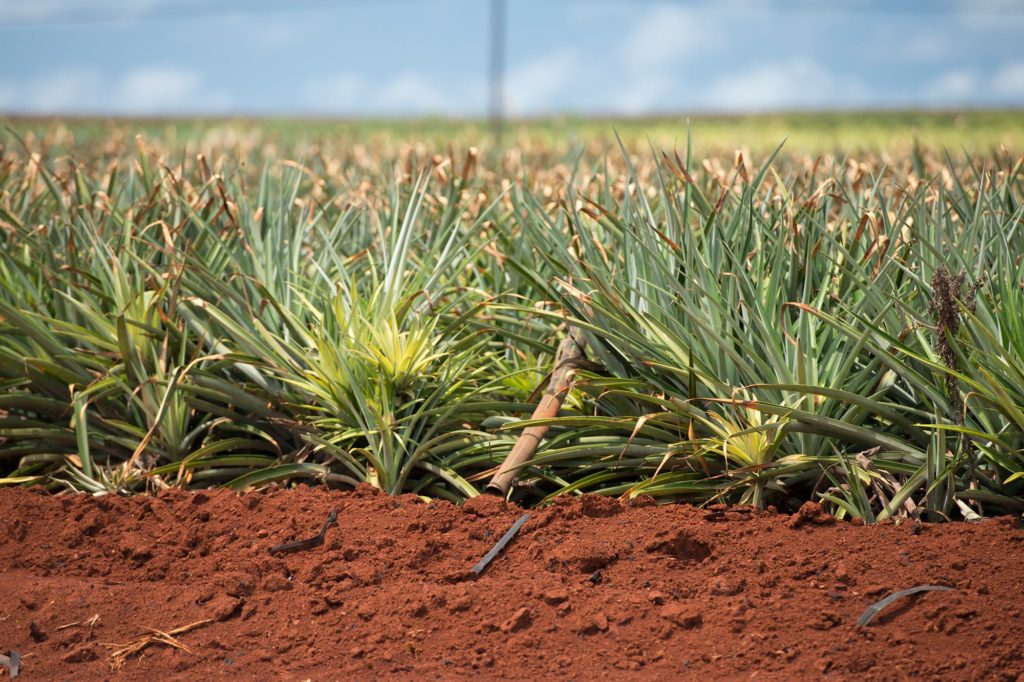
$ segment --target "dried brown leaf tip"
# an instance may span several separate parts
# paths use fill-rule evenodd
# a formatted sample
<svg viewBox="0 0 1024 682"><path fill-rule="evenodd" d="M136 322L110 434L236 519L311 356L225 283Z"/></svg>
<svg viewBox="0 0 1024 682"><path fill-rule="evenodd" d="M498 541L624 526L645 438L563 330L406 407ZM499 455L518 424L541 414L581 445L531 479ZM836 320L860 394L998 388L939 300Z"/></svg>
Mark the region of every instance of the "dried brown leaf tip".
<svg viewBox="0 0 1024 682"><path fill-rule="evenodd" d="M961 297L960 293L967 275L963 272L953 276L945 266L939 266L935 271L932 280L932 293L931 310L936 322L936 333L935 348L944 364L951 369L958 369L956 354L950 341L959 331L961 324L961 304L969 311L973 313L975 309L977 292L980 286L980 280L969 285L965 294ZM955 377L949 374L946 379L950 394L950 403L962 421L962 414L959 408L959 388Z"/></svg>

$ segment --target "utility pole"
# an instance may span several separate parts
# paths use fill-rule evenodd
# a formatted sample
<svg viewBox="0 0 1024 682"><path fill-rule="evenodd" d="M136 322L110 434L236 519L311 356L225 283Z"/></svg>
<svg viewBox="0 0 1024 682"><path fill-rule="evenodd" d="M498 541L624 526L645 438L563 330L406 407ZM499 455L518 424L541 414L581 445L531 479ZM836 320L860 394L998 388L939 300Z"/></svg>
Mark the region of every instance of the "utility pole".
<svg viewBox="0 0 1024 682"><path fill-rule="evenodd" d="M490 118L496 147L500 149L504 122L504 80L506 0L491 0L490 31L490 65L489 73L490 95Z"/></svg>

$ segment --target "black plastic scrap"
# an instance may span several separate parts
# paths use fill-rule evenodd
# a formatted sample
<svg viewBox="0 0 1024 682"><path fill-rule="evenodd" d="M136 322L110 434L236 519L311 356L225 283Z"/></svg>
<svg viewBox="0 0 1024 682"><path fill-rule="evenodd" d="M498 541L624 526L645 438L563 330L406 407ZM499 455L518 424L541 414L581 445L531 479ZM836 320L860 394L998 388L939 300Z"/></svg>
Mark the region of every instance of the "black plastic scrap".
<svg viewBox="0 0 1024 682"><path fill-rule="evenodd" d="M481 574L488 565L505 547L515 536L531 515L525 512L498 541L476 565L471 569L473 573L477 575Z"/></svg>
<svg viewBox="0 0 1024 682"><path fill-rule="evenodd" d="M925 585L910 588L892 593L881 600L868 607L860 617L857 622L859 626L866 626L883 610L892 603L902 598L923 592L932 591L949 591L955 589L946 586L934 585Z"/></svg>
<svg viewBox="0 0 1024 682"><path fill-rule="evenodd" d="M277 545L268 549L271 555L281 553L301 551L319 546L323 544L328 529L338 525L337 520L337 511L331 511L320 531L317 535L311 538Z"/></svg>
<svg viewBox="0 0 1024 682"><path fill-rule="evenodd" d="M11 679L17 678L20 672L21 659L18 653L14 651L9 651L7 655L0 655L0 667L6 668Z"/></svg>

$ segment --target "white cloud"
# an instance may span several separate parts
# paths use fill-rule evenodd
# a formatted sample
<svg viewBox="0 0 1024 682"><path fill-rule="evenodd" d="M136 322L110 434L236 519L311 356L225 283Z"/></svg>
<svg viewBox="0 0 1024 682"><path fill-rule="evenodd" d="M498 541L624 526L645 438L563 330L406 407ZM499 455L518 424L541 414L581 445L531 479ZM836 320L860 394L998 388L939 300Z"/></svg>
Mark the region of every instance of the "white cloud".
<svg viewBox="0 0 1024 682"><path fill-rule="evenodd" d="M561 50L536 59L516 68L509 73L506 82L506 102L508 111L515 115L542 113L554 109L552 98L568 86L579 71L579 59L572 50Z"/></svg>
<svg viewBox="0 0 1024 682"><path fill-rule="evenodd" d="M349 111L358 107L360 103L359 99L364 89L364 84L361 78L351 73L343 73L307 81L302 90L302 96L305 104L316 112L340 112Z"/></svg>
<svg viewBox="0 0 1024 682"><path fill-rule="evenodd" d="M0 111L7 110L11 108L17 100L17 89L12 83L0 83Z"/></svg>
<svg viewBox="0 0 1024 682"><path fill-rule="evenodd" d="M457 83L449 86L447 90L437 86L434 82L415 72L407 72L382 82L371 82L351 72L341 72L330 76L318 77L307 81L300 89L301 108L321 114L363 115L371 114L406 116L465 113L467 106L467 101Z"/></svg>
<svg viewBox="0 0 1024 682"><path fill-rule="evenodd" d="M165 114L222 113L230 109L232 102L231 94L208 86L198 72L167 65L138 66L109 85L109 100L101 101L97 110L131 114Z"/></svg>
<svg viewBox="0 0 1024 682"><path fill-rule="evenodd" d="M992 85L994 92L1003 97L1019 100L1024 100L1024 62L1016 62L1005 65L994 74L992 80Z"/></svg>
<svg viewBox="0 0 1024 682"><path fill-rule="evenodd" d="M706 13L699 14L692 10L675 5L657 4L641 13L633 24L620 47L620 56L629 67L637 70L654 68L659 69L672 65L685 55L695 53L710 44L717 29L710 23L711 17Z"/></svg>
<svg viewBox="0 0 1024 682"><path fill-rule="evenodd" d="M672 93L673 85L673 80L666 71L656 71L643 75L629 78L629 84L621 91L613 105L614 112L630 115L644 114L666 108L664 104Z"/></svg>
<svg viewBox="0 0 1024 682"><path fill-rule="evenodd" d="M683 84L677 73L688 56L709 54L718 45L723 44L720 17L717 13L660 2L637 13L615 53L622 72L608 106L616 113L638 114L656 111L667 111L679 105L678 93L682 92Z"/></svg>
<svg viewBox="0 0 1024 682"><path fill-rule="evenodd" d="M46 112L72 111L81 107L83 103L94 102L103 89L102 79L97 72L87 69L72 68L49 73L33 79L29 86L25 103L31 111Z"/></svg>
<svg viewBox="0 0 1024 682"><path fill-rule="evenodd" d="M226 111L232 102L229 95L206 86L198 73L170 66L141 66L117 78L106 77L93 69L71 68L61 69L35 76L18 83L11 82L0 84L0 107L24 113L48 114L69 113L155 114L218 113Z"/></svg>
<svg viewBox="0 0 1024 682"><path fill-rule="evenodd" d="M925 85L923 95L928 101L949 104L958 103L968 98L978 90L982 80L975 71L967 69L957 69L951 71L947 71Z"/></svg>
<svg viewBox="0 0 1024 682"><path fill-rule="evenodd" d="M180 111L194 108L199 102L202 79L197 73L173 67L156 66L135 69L121 78L114 92L114 100L120 103L121 109L133 113L143 113L159 111Z"/></svg>
<svg viewBox="0 0 1024 682"><path fill-rule="evenodd" d="M987 77L972 69L957 69L943 73L924 87L923 96L928 102L946 104L959 104L970 101L983 101L993 103L1019 102L1024 101L1024 62L1013 62L1004 65Z"/></svg>
<svg viewBox="0 0 1024 682"><path fill-rule="evenodd" d="M837 76L815 61L805 58L798 58L790 60L757 66L741 72L726 75L714 82L707 92L702 103L706 108L714 110L772 110L790 108L845 106L858 105L865 101L867 90L863 83L852 79Z"/></svg>
<svg viewBox="0 0 1024 682"><path fill-rule="evenodd" d="M438 88L420 75L413 73L405 73L382 85L373 99L375 107L385 111L392 112L402 115L410 115L448 113L452 110L453 103L445 97Z"/></svg>

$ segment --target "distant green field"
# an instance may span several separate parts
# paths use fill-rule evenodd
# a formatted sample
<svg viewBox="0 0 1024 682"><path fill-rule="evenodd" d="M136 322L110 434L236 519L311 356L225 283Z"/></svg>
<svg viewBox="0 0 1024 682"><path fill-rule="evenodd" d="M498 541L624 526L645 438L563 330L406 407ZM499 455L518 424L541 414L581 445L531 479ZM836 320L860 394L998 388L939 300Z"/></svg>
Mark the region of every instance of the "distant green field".
<svg viewBox="0 0 1024 682"><path fill-rule="evenodd" d="M535 145L559 154L586 146L599 154L616 144L616 132L630 149L671 149L685 147L688 131L692 132L696 152L703 154L738 149L762 152L772 149L785 139L787 151L804 153L885 151L907 150L916 143L926 147L981 153L1002 146L1011 151L1024 148L1024 113L1017 111L788 113L759 115L632 118L627 119L567 117L512 121L504 127L504 144ZM385 120L247 119L142 119L138 120L82 119L65 120L20 118L6 120L6 125L20 134L31 131L39 135L53 132L56 127L67 127L77 144L101 141L129 130L159 139L170 147L188 145L213 137L247 135L277 141L289 149L327 141L369 145L389 142L416 141L435 148L451 144L489 146L494 137L487 121L435 119Z"/></svg>

